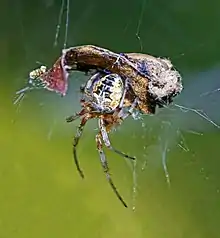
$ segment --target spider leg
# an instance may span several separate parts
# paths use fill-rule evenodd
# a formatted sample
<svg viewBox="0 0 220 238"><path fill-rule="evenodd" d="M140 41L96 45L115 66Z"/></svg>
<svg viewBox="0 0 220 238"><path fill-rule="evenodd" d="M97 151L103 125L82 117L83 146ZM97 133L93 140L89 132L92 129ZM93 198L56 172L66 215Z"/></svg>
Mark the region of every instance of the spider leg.
<svg viewBox="0 0 220 238"><path fill-rule="evenodd" d="M105 156L104 152L102 148L102 137L101 133L99 133L96 135L96 139L97 147L99 153L101 164L106 175L106 177L108 181L114 192L118 198L126 208L127 206L127 205L120 194L119 193L116 188L116 187L113 182L110 175L109 170L108 163Z"/></svg>
<svg viewBox="0 0 220 238"><path fill-rule="evenodd" d="M66 122L72 122L82 116L86 114L87 113L88 113L87 107L86 109L87 104L84 99L81 99L80 102L82 107L83 107L81 111L77 113L74 113L76 114L70 116L66 118Z"/></svg>
<svg viewBox="0 0 220 238"><path fill-rule="evenodd" d="M125 79L124 91L123 92L122 98L119 105L119 109L121 109L123 107L125 96L127 92L128 88L128 79Z"/></svg>
<svg viewBox="0 0 220 238"><path fill-rule="evenodd" d="M106 147L119 155L125 158L132 159L130 160L135 160L135 157L130 156L118 150L111 146L111 143L109 139L108 135L103 119L99 119L99 128L101 133L102 139Z"/></svg>
<svg viewBox="0 0 220 238"><path fill-rule="evenodd" d="M127 112L126 113L123 109L124 101L128 88L129 84L128 79L125 79L125 83L124 90L122 97L122 98L116 112L118 114L117 117L121 118L123 120L133 113L133 109L137 106L138 102L138 98L136 98Z"/></svg>
<svg viewBox="0 0 220 238"><path fill-rule="evenodd" d="M76 149L83 132L84 127L89 118L90 117L83 117L80 124L77 128L77 131L74 137L73 142L73 155L75 164L78 171L81 177L84 178L84 175L82 170L81 170L77 156L77 154Z"/></svg>
<svg viewBox="0 0 220 238"><path fill-rule="evenodd" d="M69 122L67 123L72 122L74 121L88 112L87 110L83 108L80 112L76 113L75 114L70 116L66 118L66 122Z"/></svg>
<svg viewBox="0 0 220 238"><path fill-rule="evenodd" d="M128 111L125 112L123 109L123 108L119 111L118 116L120 118L123 120L127 118L128 116L132 115L133 112L136 107L137 107L138 103L138 98L135 98L134 102L132 103Z"/></svg>

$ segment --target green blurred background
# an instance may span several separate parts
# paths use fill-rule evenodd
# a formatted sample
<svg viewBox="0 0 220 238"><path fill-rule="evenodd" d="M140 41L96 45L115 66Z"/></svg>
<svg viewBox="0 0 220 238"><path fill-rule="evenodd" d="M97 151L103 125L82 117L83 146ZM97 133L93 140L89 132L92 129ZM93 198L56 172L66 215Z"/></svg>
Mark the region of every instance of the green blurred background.
<svg viewBox="0 0 220 238"><path fill-rule="evenodd" d="M136 175L137 179L137 193L133 202L133 170L131 164L113 153L106 151L113 178L118 189L130 207L126 210L117 199L107 182L101 168L94 140L97 126L95 121L88 124L78 149L78 155L86 177L83 182L78 175L72 160L71 142L78 122L66 125L65 118L79 109L79 85L87 80L84 75L77 73L71 76L68 95L64 98L47 91L36 91L28 94L21 104L13 105L15 92L24 86L29 72L38 65L37 61L50 66L59 55L64 41L65 18L62 23L58 47L53 46L61 1L49 0L38 0L34 1L20 0L11 1L2 0L0 4L0 51L1 72L0 87L0 233L0 238L69 237L79 238L84 237L149 238L220 238L220 179L219 144L220 140L219 129L209 123L194 113L181 111L176 106L171 109L161 109L156 116L137 120L129 119L111 135L113 145L123 151L137 157ZM126 1L76 0L70 2L70 16L68 40L68 46L87 44L94 44L120 52L141 52L141 42L143 46L142 52L149 53L158 56L169 57L183 76L185 89L175 102L188 107L194 107L205 111L216 123L220 122L219 104L220 100L219 92L204 95L200 94L220 87L219 75L220 71L219 48L220 37L219 16L220 1L214 0L208 1L172 0L168 1L158 0L154 1L150 0ZM163 146L168 143L167 161L171 182L170 188L166 181L162 164ZM135 204L136 208L135 213L131 207Z"/></svg>

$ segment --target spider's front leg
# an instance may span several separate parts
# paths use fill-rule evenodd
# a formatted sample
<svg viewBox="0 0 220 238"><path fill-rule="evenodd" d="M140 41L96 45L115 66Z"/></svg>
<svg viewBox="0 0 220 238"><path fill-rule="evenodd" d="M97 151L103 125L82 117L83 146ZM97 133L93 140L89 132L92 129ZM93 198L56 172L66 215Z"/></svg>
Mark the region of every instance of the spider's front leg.
<svg viewBox="0 0 220 238"><path fill-rule="evenodd" d="M81 120L81 122L77 128L77 130L73 140L73 155L75 164L78 171L81 177L84 178L84 175L82 170L81 169L78 161L76 149L83 132L85 126L87 122L90 118L90 114L88 112L84 107L80 112L75 114L76 115L71 116L66 119L67 122L71 122L82 116L84 117Z"/></svg>
<svg viewBox="0 0 220 238"><path fill-rule="evenodd" d="M122 197L117 190L117 189L112 180L109 172L108 162L107 162L104 152L102 148L102 136L100 132L96 135L96 139L97 149L99 153L101 164L106 175L106 177L108 181L114 192L118 198L122 203L126 208L127 206L127 205Z"/></svg>
<svg viewBox="0 0 220 238"><path fill-rule="evenodd" d="M84 178L84 174L80 167L79 162L77 156L76 149L83 132L83 130L87 121L88 121L88 119L84 117L85 118L82 118L81 122L77 128L76 134L75 135L73 139L73 156L76 167L81 177Z"/></svg>
<svg viewBox="0 0 220 238"><path fill-rule="evenodd" d="M87 102L83 99L80 100L80 101L82 109L80 112L76 113L75 114L70 116L67 118L66 117L66 122L69 122L67 123L71 122L75 121L75 120L84 115L87 113L89 113L89 111L87 107Z"/></svg>
<svg viewBox="0 0 220 238"><path fill-rule="evenodd" d="M87 111L84 107L80 112L76 113L75 114L70 116L66 118L66 122L69 122L67 123L71 122L75 121L75 120L84 115L88 112Z"/></svg>
<svg viewBox="0 0 220 238"><path fill-rule="evenodd" d="M81 137L83 133L84 128L86 123L89 119L89 117L83 117L80 124L77 128L77 130L73 140L73 155L75 164L78 171L81 177L84 178L84 174L80 167L79 162L77 156L77 150L76 152L77 146Z"/></svg>

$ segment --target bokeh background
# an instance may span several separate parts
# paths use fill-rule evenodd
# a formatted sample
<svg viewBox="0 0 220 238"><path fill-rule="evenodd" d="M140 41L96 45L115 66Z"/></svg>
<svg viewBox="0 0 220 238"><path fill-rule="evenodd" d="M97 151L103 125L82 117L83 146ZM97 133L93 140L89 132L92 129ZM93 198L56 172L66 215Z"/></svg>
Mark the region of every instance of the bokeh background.
<svg viewBox="0 0 220 238"><path fill-rule="evenodd" d="M64 237L143 238L218 238L220 233L220 164L219 160L220 148L220 129L191 111L181 110L174 106L170 109L161 109L155 117L145 117L141 120L129 119L110 135L114 146L123 151L137 157L137 164L134 171L133 165L111 152L106 151L113 178L117 187L129 206L126 210L117 199L108 184L102 171L95 145L96 121L88 123L77 152L86 177L82 182L73 164L71 142L78 123L66 124L64 119L79 109L79 85L87 80L84 75L76 73L71 76L68 94L65 98L43 90L29 93L20 104L13 105L15 92L24 86L29 72L41 63L50 66L60 54L64 42L65 24L65 12L57 47L53 46L60 8L62 2L57 0L38 0L34 1L20 0L10 1L2 0L0 4L0 60L1 64L0 93L0 238ZM206 93L220 88L219 76L220 72L219 45L220 39L219 14L220 2L216 0L207 1L151 0L126 1L76 0L70 2L70 9L68 33L68 46L87 44L94 44L119 52L143 52L158 56L169 57L183 76L185 90L174 102L184 106L202 110L214 121L220 124L220 92ZM162 164L165 145L169 146L166 156L171 183L169 187ZM134 184L137 179L137 192L133 194ZM136 209L132 210L134 204Z"/></svg>

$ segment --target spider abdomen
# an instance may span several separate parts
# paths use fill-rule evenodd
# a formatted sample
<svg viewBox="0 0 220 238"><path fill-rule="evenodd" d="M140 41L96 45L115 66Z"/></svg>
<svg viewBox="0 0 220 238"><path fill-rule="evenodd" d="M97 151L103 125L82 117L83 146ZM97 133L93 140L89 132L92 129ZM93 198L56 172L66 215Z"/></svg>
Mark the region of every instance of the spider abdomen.
<svg viewBox="0 0 220 238"><path fill-rule="evenodd" d="M97 73L88 81L85 89L85 93L90 97L92 98L94 103L94 107L98 109L98 110L110 112L115 110L119 105L123 96L124 90L124 84L122 79L119 75L115 74L109 74L104 76L101 74Z"/></svg>

